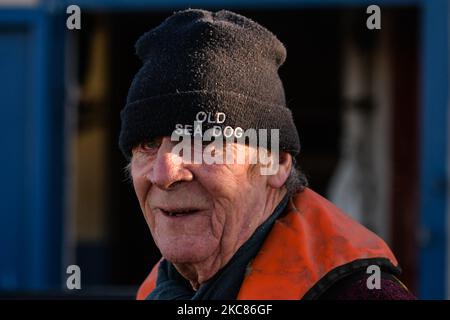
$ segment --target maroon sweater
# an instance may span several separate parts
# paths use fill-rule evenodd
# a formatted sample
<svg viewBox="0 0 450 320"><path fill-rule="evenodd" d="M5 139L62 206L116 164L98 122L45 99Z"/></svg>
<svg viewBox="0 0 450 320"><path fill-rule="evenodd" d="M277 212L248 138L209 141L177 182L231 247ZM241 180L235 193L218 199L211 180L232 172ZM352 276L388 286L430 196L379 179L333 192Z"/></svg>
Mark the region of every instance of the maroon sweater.
<svg viewBox="0 0 450 320"><path fill-rule="evenodd" d="M415 300L416 298L397 278L387 273L382 272L381 274L380 289L369 289L366 284L368 276L365 272L362 272L340 280L327 290L319 299L322 300Z"/></svg>

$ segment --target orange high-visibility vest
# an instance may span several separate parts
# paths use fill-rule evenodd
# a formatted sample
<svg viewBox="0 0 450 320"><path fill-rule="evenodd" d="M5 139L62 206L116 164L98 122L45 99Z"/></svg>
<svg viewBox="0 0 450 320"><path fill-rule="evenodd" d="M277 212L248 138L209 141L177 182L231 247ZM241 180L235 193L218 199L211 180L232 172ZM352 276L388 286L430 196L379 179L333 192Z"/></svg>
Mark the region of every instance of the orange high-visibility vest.
<svg viewBox="0 0 450 320"><path fill-rule="evenodd" d="M382 239L346 215L333 204L310 189L306 188L301 192L296 194L290 201L285 212L275 222L256 257L249 265L237 298L242 300L259 299L313 299L318 297L337 281L355 272L359 272L366 269L369 265L376 265L394 274L399 273L398 263L394 255ZM155 287L159 262L154 268L138 290L137 299L141 300L146 298Z"/></svg>

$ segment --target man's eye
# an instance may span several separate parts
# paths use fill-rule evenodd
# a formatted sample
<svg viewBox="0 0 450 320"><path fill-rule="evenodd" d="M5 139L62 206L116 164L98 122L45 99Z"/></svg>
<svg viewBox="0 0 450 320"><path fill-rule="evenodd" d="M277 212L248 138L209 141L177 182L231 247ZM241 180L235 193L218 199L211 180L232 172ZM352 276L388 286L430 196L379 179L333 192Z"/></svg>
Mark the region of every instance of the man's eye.
<svg viewBox="0 0 450 320"><path fill-rule="evenodd" d="M157 140L154 140L142 143L139 146L140 150L146 152L154 152L158 150L161 144L161 140L159 139L155 139Z"/></svg>

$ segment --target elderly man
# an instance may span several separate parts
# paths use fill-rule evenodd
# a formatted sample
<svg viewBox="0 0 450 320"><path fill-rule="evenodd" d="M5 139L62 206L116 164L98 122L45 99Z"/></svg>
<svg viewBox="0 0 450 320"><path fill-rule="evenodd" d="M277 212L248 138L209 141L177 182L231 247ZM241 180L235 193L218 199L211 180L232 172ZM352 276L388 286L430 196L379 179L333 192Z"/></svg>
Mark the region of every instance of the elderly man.
<svg viewBox="0 0 450 320"><path fill-rule="evenodd" d="M306 180L294 163L300 151L300 143L290 110L286 106L284 91L278 72L286 57L285 47L272 33L250 19L226 10L216 12L188 9L174 14L139 39L136 45L137 52L143 63L130 88L126 106L122 112L122 126L119 143L123 153L130 161L129 168L137 198L152 235L163 257L143 283L138 293L138 299L281 299L408 299L413 297L395 276L399 273L397 261L385 243L374 234L349 218L333 205L306 186ZM374 279L369 279L368 268L374 272Z"/></svg>

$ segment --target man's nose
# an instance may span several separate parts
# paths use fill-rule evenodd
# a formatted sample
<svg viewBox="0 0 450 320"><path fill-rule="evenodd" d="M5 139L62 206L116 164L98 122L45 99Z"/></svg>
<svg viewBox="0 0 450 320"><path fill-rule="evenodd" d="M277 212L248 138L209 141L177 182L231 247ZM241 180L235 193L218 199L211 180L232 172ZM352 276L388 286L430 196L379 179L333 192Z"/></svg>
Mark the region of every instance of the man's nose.
<svg viewBox="0 0 450 320"><path fill-rule="evenodd" d="M180 182L186 181L185 182L193 180L193 175L191 171L185 167L182 157L172 152L174 144L169 137L164 137L158 150L152 169L149 173L148 178L152 184L162 189L167 190L171 188Z"/></svg>

